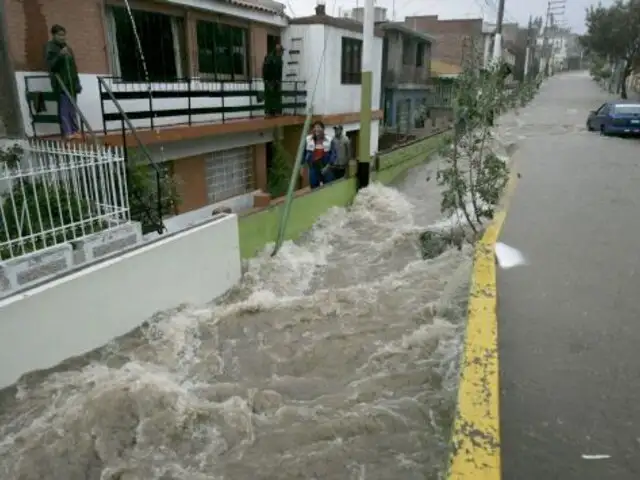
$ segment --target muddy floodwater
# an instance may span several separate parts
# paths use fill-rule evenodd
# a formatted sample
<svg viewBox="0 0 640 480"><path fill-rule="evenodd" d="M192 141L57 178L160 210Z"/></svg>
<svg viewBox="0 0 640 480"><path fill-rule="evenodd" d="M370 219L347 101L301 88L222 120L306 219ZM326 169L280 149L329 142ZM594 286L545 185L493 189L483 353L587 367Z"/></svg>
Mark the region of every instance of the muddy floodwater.
<svg viewBox="0 0 640 480"><path fill-rule="evenodd" d="M415 168L392 188L375 184L360 193L350 209L332 208L300 242L286 244L275 259L267 251L247 264L243 283L216 306L184 309L163 314L140 330L84 357L71 360L48 373L35 372L13 387L0 392L0 480L418 480L442 478L447 460L449 435L455 408L458 362L466 314L466 301L472 261L471 247L449 249L433 260L422 259L419 238L424 229L441 221L440 194L435 182L435 163ZM516 139L527 120L523 116L507 118L504 136Z"/></svg>

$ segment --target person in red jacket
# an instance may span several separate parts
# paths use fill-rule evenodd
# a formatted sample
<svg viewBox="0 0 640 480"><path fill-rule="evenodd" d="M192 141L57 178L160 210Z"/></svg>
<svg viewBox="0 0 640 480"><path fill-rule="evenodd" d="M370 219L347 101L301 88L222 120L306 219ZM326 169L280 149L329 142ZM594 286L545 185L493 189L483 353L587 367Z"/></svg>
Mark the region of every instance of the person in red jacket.
<svg viewBox="0 0 640 480"><path fill-rule="evenodd" d="M325 125L320 121L315 121L312 127L312 133L306 137L306 147L303 161L309 170L309 182L312 189L316 188L322 185L330 183L333 179L332 168L336 160L336 152L332 139L327 136L325 132Z"/></svg>

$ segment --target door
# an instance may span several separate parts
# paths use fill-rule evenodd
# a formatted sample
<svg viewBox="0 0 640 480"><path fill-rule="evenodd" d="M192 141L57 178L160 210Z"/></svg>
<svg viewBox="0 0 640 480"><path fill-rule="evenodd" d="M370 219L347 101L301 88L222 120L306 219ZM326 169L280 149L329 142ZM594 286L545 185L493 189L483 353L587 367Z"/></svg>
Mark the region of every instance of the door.
<svg viewBox="0 0 640 480"><path fill-rule="evenodd" d="M610 112L610 105L605 103L596 111L594 117L591 122L592 128L595 130L600 130L603 124L605 123Z"/></svg>

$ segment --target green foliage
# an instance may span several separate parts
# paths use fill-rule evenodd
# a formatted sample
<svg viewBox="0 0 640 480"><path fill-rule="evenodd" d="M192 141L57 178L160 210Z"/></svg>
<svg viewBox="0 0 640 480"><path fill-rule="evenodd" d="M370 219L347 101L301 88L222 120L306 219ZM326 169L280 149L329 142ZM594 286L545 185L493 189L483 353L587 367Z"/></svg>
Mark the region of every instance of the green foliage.
<svg viewBox="0 0 640 480"><path fill-rule="evenodd" d="M139 151L131 149L127 153L127 185L131 218L141 223L143 232L150 232L158 229L164 217L175 214L180 201L178 182L162 164L156 164L156 168L150 165L147 160Z"/></svg>
<svg viewBox="0 0 640 480"><path fill-rule="evenodd" d="M585 22L588 31L580 39L580 43L590 53L594 53L603 57L608 57L614 59L634 59L640 52L640 3L636 0L616 0L611 6L605 6L601 4L587 8Z"/></svg>
<svg viewBox="0 0 640 480"><path fill-rule="evenodd" d="M624 67L620 85L622 89L622 97L626 98L625 80L632 71L632 67L640 58L640 0L616 0L611 6L605 6L600 3L596 6L592 6L587 9L585 21L587 29L586 34L580 37L580 42L589 54L609 59L611 63L624 62ZM604 64L596 67L592 74L594 78L601 79L608 78L609 74L605 76Z"/></svg>
<svg viewBox="0 0 640 480"><path fill-rule="evenodd" d="M272 198L277 198L286 194L294 165L293 155L286 151L280 139L279 135L275 134L272 146L272 161L267 176L268 182L267 189Z"/></svg>
<svg viewBox="0 0 640 480"><path fill-rule="evenodd" d="M537 80L526 82L514 89L505 88L505 79L510 72L502 65L498 65L488 71L480 71L470 63L464 69L458 80L454 101L454 129L453 140L441 146L439 153L444 159L444 163L439 169L437 176L438 184L443 188L441 202L441 211L448 216L462 214L475 237L481 230L485 220L493 218L495 210L508 179L509 172L506 163L492 151L493 139L492 127L494 118L506 110L523 106L532 100L538 89Z"/></svg>
<svg viewBox="0 0 640 480"><path fill-rule="evenodd" d="M0 243L32 236L20 244L13 243L13 255L8 247L0 249L0 259L7 259L18 254L27 253L103 230L104 226L98 221L80 221L91 217L96 207L83 198L76 195L73 188L69 188L62 179L47 179L43 177L34 177L31 181L24 178L14 180L10 191L5 192L0 198L5 223L0 226ZM18 168L24 151L17 145L6 149L0 149L0 164L13 171Z"/></svg>

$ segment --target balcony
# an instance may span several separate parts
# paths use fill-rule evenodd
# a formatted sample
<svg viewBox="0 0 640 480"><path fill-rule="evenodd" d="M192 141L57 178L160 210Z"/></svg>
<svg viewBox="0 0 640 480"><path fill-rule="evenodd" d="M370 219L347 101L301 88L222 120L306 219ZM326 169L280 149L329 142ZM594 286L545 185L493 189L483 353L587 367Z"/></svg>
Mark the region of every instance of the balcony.
<svg viewBox="0 0 640 480"><path fill-rule="evenodd" d="M132 82L113 77L82 76L83 90L78 99L78 105L95 132L101 132L106 136L116 136L123 130L123 111L137 130L162 130L244 123L242 130L253 129L251 123L265 119L264 83L261 78L229 82L194 78L163 82ZM25 90L33 137L43 137L59 135L56 99L47 76L36 75L25 77ZM307 96L305 81L283 81L282 86L282 116L278 117L280 124L286 123L287 118L305 115Z"/></svg>
<svg viewBox="0 0 640 480"><path fill-rule="evenodd" d="M385 83L387 88L392 87L398 87L404 85L417 85L428 86L430 78L429 69L427 66L422 67L418 67L411 65L403 65L400 71L394 70L388 70L385 77Z"/></svg>

